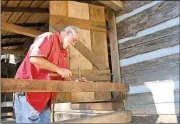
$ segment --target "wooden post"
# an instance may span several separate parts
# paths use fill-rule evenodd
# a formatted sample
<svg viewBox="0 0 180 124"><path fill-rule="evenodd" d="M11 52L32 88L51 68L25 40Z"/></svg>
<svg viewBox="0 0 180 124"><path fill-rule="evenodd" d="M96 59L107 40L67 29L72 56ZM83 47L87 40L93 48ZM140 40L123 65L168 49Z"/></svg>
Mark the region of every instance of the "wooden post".
<svg viewBox="0 0 180 124"><path fill-rule="evenodd" d="M117 35L116 24L115 13L111 10L107 10L107 15L109 30L109 36L110 44L111 58L112 70L113 78L113 82L121 82L120 67L119 55L118 50L118 44ZM123 96L123 94L118 92L113 92L113 97L122 97L120 98L124 99Z"/></svg>

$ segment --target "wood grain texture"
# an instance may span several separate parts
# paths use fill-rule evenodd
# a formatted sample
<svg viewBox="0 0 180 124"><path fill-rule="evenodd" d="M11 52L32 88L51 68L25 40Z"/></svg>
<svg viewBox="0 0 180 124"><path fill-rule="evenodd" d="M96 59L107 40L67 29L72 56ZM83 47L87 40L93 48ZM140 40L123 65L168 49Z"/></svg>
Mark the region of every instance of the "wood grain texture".
<svg viewBox="0 0 180 124"><path fill-rule="evenodd" d="M122 74L121 76L122 82L125 82L129 84L130 85L140 85L144 84L144 82L156 81L159 80L159 81L164 80L171 80L175 81L179 80L179 61L178 61L164 65L160 66L156 66L155 68L151 68L146 70L146 69L141 71L137 71L132 73Z"/></svg>
<svg viewBox="0 0 180 124"><path fill-rule="evenodd" d="M115 11L119 11L119 10L123 9L123 2L121 1L102 1L100 0L98 1L106 5Z"/></svg>
<svg viewBox="0 0 180 124"><path fill-rule="evenodd" d="M129 18L124 20L117 24L117 26L118 40L129 36L136 35L137 32L153 26L155 25L171 19L177 17L179 14L179 5L178 1L165 1L167 2L162 2L150 8L145 11L139 12L141 13L134 15L136 16L129 17Z"/></svg>
<svg viewBox="0 0 180 124"><path fill-rule="evenodd" d="M121 103L123 102L95 102L93 103L90 102L86 103L75 103L71 104L71 108L77 110L118 110L124 108L123 104Z"/></svg>
<svg viewBox="0 0 180 124"><path fill-rule="evenodd" d="M110 26L109 35L110 48L111 58L111 65L113 77L112 78L113 82L121 82L120 69L119 57L118 48L117 34L116 29L116 24L115 13L113 11L109 10L107 10L107 12L108 20L107 18L108 24L109 28ZM113 93L113 97L119 97L119 99L122 95L122 93L114 92ZM122 101L123 103L123 99L122 97Z"/></svg>
<svg viewBox="0 0 180 124"><path fill-rule="evenodd" d="M166 103L170 103L179 102L180 101L179 97L180 98L179 90L174 90L174 94L171 95L173 95L173 99L169 98L171 99L166 98L161 100L162 101L156 102L158 101L154 101L154 97L152 93L151 92L149 93L150 92L146 93L141 93L130 95L129 94L125 105L128 106L137 106L151 104L157 104Z"/></svg>
<svg viewBox="0 0 180 124"><path fill-rule="evenodd" d="M98 60L102 60L104 65L108 68L109 68L108 56L107 43L106 33L104 32L96 31L92 31L91 29L91 36L92 48L92 52L98 56ZM95 21L105 23L105 16L104 7L100 6L94 5L89 4L89 11L90 19L91 21ZM111 93L109 92L95 92L95 99L110 99L111 97ZM93 70L98 69L94 67ZM110 78L109 80L111 80Z"/></svg>
<svg viewBox="0 0 180 124"><path fill-rule="evenodd" d="M71 18L75 18L72 20L74 21L74 19L84 20L89 20L89 8L88 4L77 2L72 1L68 1L68 17L71 21L69 22L72 22ZM71 46L69 48L70 58L69 56L70 64L69 62L70 68L71 69L78 69L79 66L79 69L92 69L93 67L92 63L81 54L78 50ZM94 100L94 92L73 92L75 93L71 93L71 101L77 102L75 101L81 101ZM91 50L91 41L90 30L88 30L80 29L80 37L85 40L84 41L80 41L90 50Z"/></svg>
<svg viewBox="0 0 180 124"><path fill-rule="evenodd" d="M39 80L25 80L11 79L1 78L1 85L2 89L1 92L40 92L38 91L43 92L85 92L104 91L118 91L127 92L129 89L128 85L124 83L115 84L115 83L94 82L81 82L75 83L72 81L65 81Z"/></svg>
<svg viewBox="0 0 180 124"><path fill-rule="evenodd" d="M116 12L116 17L117 17L130 12L136 9L137 8L141 7L142 6L151 2L153 1L122 1L123 3L123 9L119 11Z"/></svg>
<svg viewBox="0 0 180 124"><path fill-rule="evenodd" d="M39 35L43 33L41 31L33 30L35 29L26 28L12 24L7 24L9 23L2 22L2 30L9 30L18 34L21 34L32 37L37 37L35 36Z"/></svg>
<svg viewBox="0 0 180 124"><path fill-rule="evenodd" d="M173 106L175 107L175 113L174 111L168 112L164 113L166 112L163 112L157 113L156 106L155 104L138 105L139 106L126 106L126 109L130 110L132 113L132 114L136 115L140 115L145 114L143 115L156 114L170 114L172 115L179 114L179 108L180 110L179 106L179 102L174 102L176 103L163 103L160 105Z"/></svg>
<svg viewBox="0 0 180 124"><path fill-rule="evenodd" d="M126 42L119 44L119 50L121 50L132 47L137 45L141 45L140 44L155 40L165 37L169 36L170 35L179 33L179 26L180 25L169 28L159 31L156 32L142 37L136 39L130 40Z"/></svg>
<svg viewBox="0 0 180 124"><path fill-rule="evenodd" d="M59 28L59 27L63 29L65 27L69 25L72 25L77 26L82 29L92 30L106 32L106 24L103 22L91 21L84 19L80 19L72 17L68 17L59 15L58 16L56 15L51 15L50 23L54 25L55 26L57 27L55 28ZM62 22L63 24L63 25L61 24ZM64 27L61 27L62 26Z"/></svg>
<svg viewBox="0 0 180 124"><path fill-rule="evenodd" d="M89 117L77 119L72 120L62 121L60 122L69 123L78 123L76 122L81 123L127 123L131 122L131 120L132 116L130 111L116 111L118 112L114 112L109 114L98 115L93 117Z"/></svg>
<svg viewBox="0 0 180 124"><path fill-rule="evenodd" d="M105 63L104 65L104 61L100 59L99 59L98 55L97 57L95 53L91 51L87 48L86 47L82 42L78 42L74 47L77 49L78 49L79 52L83 54L82 55L88 59L96 68L101 69L108 69L108 65L107 67Z"/></svg>
<svg viewBox="0 0 180 124"><path fill-rule="evenodd" d="M173 63L178 62L180 58L179 54L174 54L172 55L166 56L155 59L154 59L147 61L142 62L131 65L126 66L122 67L121 68L121 74L136 73L134 72L140 71L144 71L150 69L154 69L158 67L159 66L165 66L171 63Z"/></svg>
<svg viewBox="0 0 180 124"><path fill-rule="evenodd" d="M145 53L153 51L164 48L174 46L178 44L179 44L179 32L175 33L177 34L172 34L168 36L165 36L165 37L154 40L148 41L144 43L130 47L120 50L120 59L124 59L127 58L140 54L145 54Z"/></svg>

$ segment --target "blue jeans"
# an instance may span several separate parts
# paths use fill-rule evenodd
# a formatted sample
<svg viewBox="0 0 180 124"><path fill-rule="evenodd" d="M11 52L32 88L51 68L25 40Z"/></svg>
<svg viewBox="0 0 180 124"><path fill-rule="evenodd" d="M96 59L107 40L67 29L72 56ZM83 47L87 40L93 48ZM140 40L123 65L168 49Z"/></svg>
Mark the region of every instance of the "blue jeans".
<svg viewBox="0 0 180 124"><path fill-rule="evenodd" d="M50 123L51 121L50 116L51 114L50 109L47 105L42 112L39 112L34 109L28 102L26 98L26 96L20 96L16 94L15 95L15 101L14 106L16 119L16 123Z"/></svg>

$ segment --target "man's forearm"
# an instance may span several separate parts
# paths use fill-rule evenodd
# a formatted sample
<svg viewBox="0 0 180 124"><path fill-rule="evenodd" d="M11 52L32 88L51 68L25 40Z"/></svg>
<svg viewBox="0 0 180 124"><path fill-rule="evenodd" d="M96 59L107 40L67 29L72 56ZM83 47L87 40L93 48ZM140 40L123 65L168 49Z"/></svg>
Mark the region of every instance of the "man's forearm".
<svg viewBox="0 0 180 124"><path fill-rule="evenodd" d="M52 63L46 59L41 57L31 57L30 60L30 62L34 64L40 68L43 69L54 72L57 72L59 68L58 66Z"/></svg>

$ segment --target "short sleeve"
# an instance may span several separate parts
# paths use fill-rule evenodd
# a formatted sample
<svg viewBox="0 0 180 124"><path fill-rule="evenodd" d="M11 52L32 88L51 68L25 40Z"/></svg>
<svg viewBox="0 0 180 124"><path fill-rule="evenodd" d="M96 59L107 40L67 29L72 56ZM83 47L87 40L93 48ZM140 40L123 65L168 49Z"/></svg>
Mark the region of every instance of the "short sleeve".
<svg viewBox="0 0 180 124"><path fill-rule="evenodd" d="M50 36L40 36L36 38L34 43L33 43L31 47L33 48L30 48L30 57L34 56L39 57L43 57L47 58L47 57L49 54L52 48L52 35L48 35Z"/></svg>

